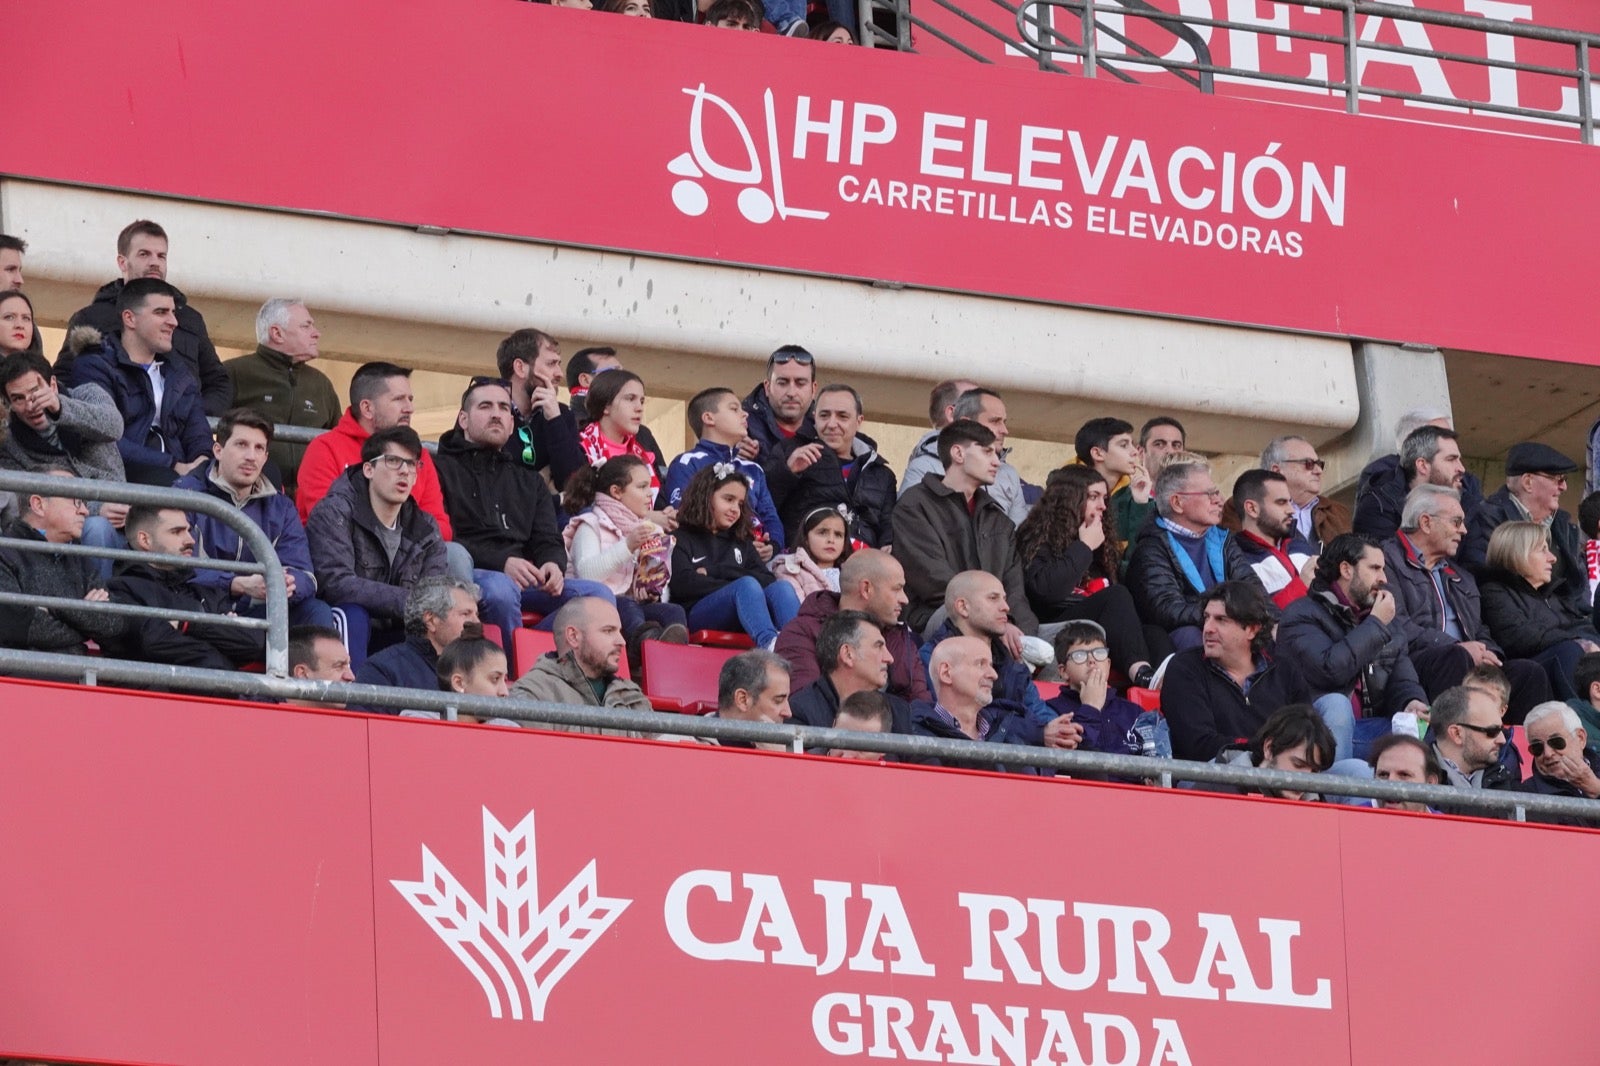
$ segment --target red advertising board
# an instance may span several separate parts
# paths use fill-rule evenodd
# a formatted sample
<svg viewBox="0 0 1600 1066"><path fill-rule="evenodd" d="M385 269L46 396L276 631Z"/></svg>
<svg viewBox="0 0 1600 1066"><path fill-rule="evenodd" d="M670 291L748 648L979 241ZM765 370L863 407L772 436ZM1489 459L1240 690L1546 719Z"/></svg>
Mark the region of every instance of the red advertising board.
<svg viewBox="0 0 1600 1066"><path fill-rule="evenodd" d="M0 885L0 1055L166 1064L337 1062L347 1066L476 1061L806 1063L843 1059L1114 1066L1524 1061L1531 1017L1562 1020L1537 1034L1540 1061L1586 1061L1600 1034L1591 1000L1595 930L1585 892L1600 873L1600 834L1186 793L268 708L0 681L0 846L12 873ZM1503 872L1559 868L1536 892L1564 922L1557 937L1534 914L1507 910ZM1434 1010L1443 1003L1491 1005L1492 1019L1448 1025Z"/></svg>
<svg viewBox="0 0 1600 1066"><path fill-rule="evenodd" d="M1460 108L1366 92L1358 102L1362 114L1576 141L1582 139L1574 120L1580 115L1577 53L1574 44L1426 23L1427 14L1462 16L1530 27L1600 33L1600 9L1579 0L1417 0L1392 6L1414 8L1419 19L1363 14L1355 18L1357 81L1363 88L1460 101ZM1096 54L1110 67L1098 75L1194 92L1193 83L1144 58L1150 55L1175 64L1203 64L1242 72L1215 74L1214 93L1343 111L1348 106L1343 92L1315 86L1344 82L1348 71L1342 42L1347 32L1344 13L1337 8L1250 0L1145 0L1129 9L1107 0L1097 10ZM929 55L963 55L965 48L1006 66L1038 69L1038 59L1019 50L1016 16L998 0L966 0L960 16L934 0L910 0L913 13L934 29L913 31L913 47ZM1028 39L1082 49L1082 12L1048 3L1023 5L1028 15L1048 28L1030 28ZM1060 51L1044 57L1074 75L1083 71L1080 56ZM1188 20L1183 35L1151 15L1173 14ZM1510 115L1475 105L1526 109L1542 115ZM1195 20L1226 21L1227 27L1197 24ZM1410 48L1417 52L1386 51L1383 46ZM1490 62L1543 69L1509 69ZM1573 71L1564 77L1546 70Z"/></svg>
<svg viewBox="0 0 1600 1066"><path fill-rule="evenodd" d="M522 3L282 3L258 11L180 0L145 8L19 0L7 19L29 43L8 72L31 98L11 122L0 172L165 193L1036 300L1583 362L1593 361L1586 278L1600 228L1600 155L1583 146L1400 123L917 56L832 49ZM139 54L140 63L102 63L91 77L61 76L60 56ZM263 125L283 132L284 147L269 150Z"/></svg>

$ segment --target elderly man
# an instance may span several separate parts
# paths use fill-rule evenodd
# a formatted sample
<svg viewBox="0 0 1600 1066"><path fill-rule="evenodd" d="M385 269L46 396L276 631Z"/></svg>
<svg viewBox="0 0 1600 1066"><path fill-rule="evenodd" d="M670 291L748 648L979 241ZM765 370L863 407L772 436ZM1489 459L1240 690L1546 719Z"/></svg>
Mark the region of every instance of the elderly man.
<svg viewBox="0 0 1600 1066"><path fill-rule="evenodd" d="M1545 444L1525 442L1511 446L1506 459L1506 484L1484 501L1483 505L1468 517L1468 530L1459 550L1459 562L1480 576L1485 568L1488 542L1496 527L1508 521L1530 521L1545 526L1556 560L1551 579L1553 592L1567 601L1575 613L1588 617L1592 608L1580 532L1569 513L1561 509L1560 502L1567 485L1567 475L1579 469L1573 460Z"/></svg>
<svg viewBox="0 0 1600 1066"><path fill-rule="evenodd" d="M1541 704L1530 711L1524 723L1529 753L1534 759L1534 774L1520 785L1521 790L1534 793L1600 800L1600 754L1590 749L1588 734L1575 711L1564 703L1552 701Z"/></svg>
<svg viewBox="0 0 1600 1066"><path fill-rule="evenodd" d="M1311 547L1311 554L1317 554L1334 536L1351 531L1352 517L1349 509L1342 504L1320 497L1325 464L1309 441L1302 437L1290 435L1275 438L1266 445L1261 456L1261 468L1282 474L1289 488L1298 538Z"/></svg>
<svg viewBox="0 0 1600 1066"><path fill-rule="evenodd" d="M1019 705L994 699L994 684L997 677L988 643L975 637L959 636L947 639L934 648L930 660L930 675L936 700L913 707L913 728L917 734L941 739L1041 746L1051 743L1045 729L1030 719ZM979 758L971 760L934 759L938 765L1038 774L1037 769L996 764Z"/></svg>
<svg viewBox="0 0 1600 1066"><path fill-rule="evenodd" d="M478 617L478 589L474 585L446 576L433 576L419 581L411 587L404 604L405 640L373 655L360 665L355 674L356 682L381 686L437 690L437 657L444 647L463 635L482 637L482 627ZM398 713L394 708L371 708L390 714Z"/></svg>
<svg viewBox="0 0 1600 1066"><path fill-rule="evenodd" d="M1457 490L1427 483L1415 486L1407 498L1398 532L1383 545L1386 573L1408 641L1408 651L1424 689L1432 696L1461 683L1468 672L1481 663L1501 667L1511 685L1509 721L1520 722L1530 708L1550 698L1550 682L1541 664L1528 660L1503 661L1504 653L1494 641L1481 615L1481 597L1474 577L1452 564L1467 525Z"/></svg>
<svg viewBox="0 0 1600 1066"><path fill-rule="evenodd" d="M1202 594L1222 581L1257 580L1243 554L1219 525L1222 515L1222 494L1216 485L1208 463L1170 462L1157 476L1154 494L1158 516L1140 529L1130 555L1127 578L1142 620L1168 632L1177 651L1198 647L1201 641Z"/></svg>
<svg viewBox="0 0 1600 1066"><path fill-rule="evenodd" d="M803 601L798 614L781 631L773 650L791 664L793 685L798 691L822 675L817 659L816 643L825 621L843 609L866 612L880 628L894 661L889 668L887 692L907 702L931 699L925 675L917 656L920 640L899 618L907 602L905 572L895 557L876 549L862 549L851 554L840 567L840 593L824 590L813 593Z"/></svg>
<svg viewBox="0 0 1600 1066"><path fill-rule="evenodd" d="M512 686L512 694L546 702L630 710L652 710L649 701L637 684L618 675L626 644L615 604L593 597L579 597L568 602L555 613L552 628L557 650L544 656ZM547 730L640 738L655 736L637 731L540 723L532 727Z"/></svg>
<svg viewBox="0 0 1600 1066"><path fill-rule="evenodd" d="M888 649L883 632L873 617L862 611L843 609L824 621L816 642L816 659L823 673L815 681L795 691L789 702L795 723L823 727L833 725L842 702L859 691L880 691L885 687L894 658ZM889 696L894 732L909 733L912 729L910 704L898 697Z"/></svg>
<svg viewBox="0 0 1600 1066"><path fill-rule="evenodd" d="M1461 686L1447 690L1434 700L1430 718L1434 752L1444 772L1444 783L1461 789L1508 789L1517 784L1500 765L1500 752L1507 742L1508 728L1502 723L1499 702L1493 695L1481 688Z"/></svg>
<svg viewBox="0 0 1600 1066"><path fill-rule="evenodd" d="M340 420L342 407L336 389L326 375L309 364L320 356L320 335L311 312L300 298L276 298L267 300L258 311L254 327L258 343L255 351L222 364L233 388L235 406L253 410L271 423L325 430L332 429ZM298 471L307 445L275 441L269 453L281 476L283 491L292 499L298 483Z"/></svg>
<svg viewBox="0 0 1600 1066"><path fill-rule="evenodd" d="M725 661L719 673L717 710L710 716L730 720L781 724L791 718L789 665L774 653L761 649L753 649L732 657ZM722 739L715 742L722 746L777 751L788 751L785 743L759 743Z"/></svg>
<svg viewBox="0 0 1600 1066"><path fill-rule="evenodd" d="M1364 756L1367 742L1389 729L1389 717L1402 711L1427 717L1427 696L1409 656L1407 634L1392 593L1388 591L1383 552L1377 545L1353 533L1336 536L1320 555L1309 595L1295 602L1283 614L1277 635L1281 656L1304 677L1336 738L1338 760ZM1352 699L1358 699L1363 717L1357 720Z"/></svg>

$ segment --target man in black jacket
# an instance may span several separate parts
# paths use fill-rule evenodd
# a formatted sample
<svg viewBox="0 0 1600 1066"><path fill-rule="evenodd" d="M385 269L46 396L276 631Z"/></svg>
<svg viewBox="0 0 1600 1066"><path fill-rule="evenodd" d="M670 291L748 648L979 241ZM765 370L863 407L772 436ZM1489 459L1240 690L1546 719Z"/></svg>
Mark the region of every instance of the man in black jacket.
<svg viewBox="0 0 1600 1066"><path fill-rule="evenodd" d="M1161 690L1161 707L1171 732L1174 757L1209 762L1225 749L1244 749L1270 715L1284 705L1310 702L1311 693L1297 669L1272 653L1272 620L1268 601L1260 586L1254 582L1226 581L1202 595L1202 645L1176 654L1167 666Z"/></svg>
<svg viewBox="0 0 1600 1066"><path fill-rule="evenodd" d="M756 386L743 401L749 417L747 443L741 445L740 454L766 465L782 444L798 435L815 435L811 411L816 394L816 367L812 354L799 345L783 345L769 355L765 380Z"/></svg>
<svg viewBox="0 0 1600 1066"><path fill-rule="evenodd" d="M463 394L456 427L441 437L436 463L455 538L472 555L474 580L481 589L484 622L499 626L506 640L522 623L523 610L552 616L560 605L578 596L595 596L615 604L615 593L599 582L565 578L567 557L556 515L554 500L540 473L505 450L513 431L515 411L510 390L503 380L475 378Z"/></svg>
<svg viewBox="0 0 1600 1066"><path fill-rule="evenodd" d="M1456 685L1476 666L1485 664L1502 668L1511 686L1509 721L1520 723L1531 707L1550 699L1551 683L1540 663L1523 659L1507 660L1482 619L1480 591L1473 576L1452 563L1467 526L1457 490L1433 484L1420 484L1413 488L1404 507L1399 531L1383 545L1387 576L1398 606L1398 622L1407 634L1408 650L1423 687L1431 698Z"/></svg>
<svg viewBox="0 0 1600 1066"><path fill-rule="evenodd" d="M860 393L847 384L831 384L819 390L814 407L814 433L800 432L779 447L765 468L768 486L784 526L787 544L801 544L800 525L818 507L839 508L846 520L846 536L872 547L885 548L892 542L891 519L896 500L896 476L877 451L876 443L859 431L865 417Z"/></svg>
<svg viewBox="0 0 1600 1066"><path fill-rule="evenodd" d="M1356 534L1343 534L1330 541L1319 558L1310 593L1290 606L1283 614L1278 631L1278 645L1283 657L1297 668L1319 700L1318 705L1336 738L1338 760L1364 756L1364 742L1389 730L1391 715L1402 712L1427 716L1427 697L1409 655L1407 633L1392 593L1388 590L1383 552L1373 541ZM1359 700L1363 716L1358 726L1352 700ZM1320 700L1331 695L1341 699Z"/></svg>
<svg viewBox="0 0 1600 1066"><path fill-rule="evenodd" d="M234 666L263 662L266 650L265 631L220 622L213 624L182 621L166 626L157 624L162 640L144 645L144 657L159 662L226 670ZM223 586L191 584L192 569L153 562L119 562L108 588L114 602L225 616L232 615L233 598ZM196 543L185 511L141 505L129 509L124 529L131 549L136 551L193 557Z"/></svg>
<svg viewBox="0 0 1600 1066"><path fill-rule="evenodd" d="M362 444L360 465L352 466L338 477L311 513L307 533L320 594L344 615L352 666L359 669L372 645L385 646L398 640L408 589L424 578L447 572L446 550L436 522L412 498L422 452L421 441L409 426L398 426L371 434Z"/></svg>
<svg viewBox="0 0 1600 1066"><path fill-rule="evenodd" d="M1591 600L1584 561L1582 537L1570 514L1560 508L1561 496L1567 485L1567 475L1579 469L1575 462L1555 449L1540 443L1522 442L1511 447L1506 459L1506 483L1468 517L1468 530L1458 554L1459 561L1481 578L1485 570L1488 542L1495 528L1508 521L1530 521L1545 524L1556 560L1551 580L1554 593L1568 603L1574 613L1588 618L1591 611Z"/></svg>
<svg viewBox="0 0 1600 1066"><path fill-rule="evenodd" d="M515 331L502 340L496 351L496 366L502 378L511 383L517 422L515 432L508 436L506 448L513 457L537 470L549 470L558 491L576 471L587 463L579 437L580 423L572 408L559 402L556 389L562 373L561 351L556 339L538 329L526 328Z"/></svg>
<svg viewBox="0 0 1600 1066"><path fill-rule="evenodd" d="M1353 532L1381 540L1397 531L1407 494L1416 484L1431 484L1457 489L1469 517L1483 501L1482 486L1476 477L1466 470L1458 440L1447 414L1422 409L1410 412L1399 421L1398 453L1374 459L1360 474L1353 520Z"/></svg>
<svg viewBox="0 0 1600 1066"><path fill-rule="evenodd" d="M412 688L432 691L438 688L437 664L439 655L447 645L462 637L477 638L484 635L478 615L478 588L447 575L424 578L408 591L404 609L405 639L371 656L355 673L355 682L386 687ZM400 714L400 709L391 707L355 707L387 714Z"/></svg>
<svg viewBox="0 0 1600 1066"><path fill-rule="evenodd" d="M150 220L137 220L118 233L116 262L121 277L99 288L92 303L73 314L68 324L68 334L77 326L92 326L105 336L120 331L122 323L117 304L123 285L137 278L167 279L168 239L164 228ZM232 406L233 387L210 339L203 316L189 304L184 294L176 291L177 329L172 338L172 354L184 364L190 376L198 380L205 413L218 417ZM70 377L68 370L75 355L64 346L55 365L58 376Z"/></svg>
<svg viewBox="0 0 1600 1066"><path fill-rule="evenodd" d="M816 642L816 657L822 675L790 696L789 707L794 723L831 728L843 700L858 692L882 690L887 684L889 668L893 661L882 631L870 615L858 610L841 610L824 622ZM897 696L888 696L893 732L907 734L912 731L910 704Z"/></svg>

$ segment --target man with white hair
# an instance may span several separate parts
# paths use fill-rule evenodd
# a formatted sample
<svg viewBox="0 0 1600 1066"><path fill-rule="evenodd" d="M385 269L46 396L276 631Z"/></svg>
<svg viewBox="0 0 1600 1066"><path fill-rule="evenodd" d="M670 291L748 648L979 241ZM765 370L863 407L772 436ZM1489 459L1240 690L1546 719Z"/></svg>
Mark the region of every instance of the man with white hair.
<svg viewBox="0 0 1600 1066"><path fill-rule="evenodd" d="M1260 456L1260 468L1281 474L1289 488L1296 531L1300 540L1310 546L1313 554L1319 553L1325 544L1339 534L1352 531L1352 517L1348 508L1336 501L1321 497L1323 473L1326 464L1311 443L1302 436L1288 435L1271 439Z"/></svg>
<svg viewBox="0 0 1600 1066"><path fill-rule="evenodd" d="M1352 531L1381 540L1396 533L1407 493L1417 483L1437 484L1459 490L1463 508L1469 517L1483 500L1482 486L1478 478L1466 471L1449 411L1441 408L1424 407L1410 410L1399 419L1396 430L1396 453L1375 459L1364 468L1359 478ZM1444 433L1412 436L1426 426Z"/></svg>
<svg viewBox="0 0 1600 1066"><path fill-rule="evenodd" d="M258 312L255 326L258 345L254 352L222 364L233 387L236 405L254 410L275 424L329 430L339 422L343 404L329 378L308 364L319 356L320 334L311 313L300 298L267 299ZM281 474L284 492L292 497L297 484L297 474L306 445L274 441L268 455Z"/></svg>
<svg viewBox="0 0 1600 1066"><path fill-rule="evenodd" d="M1534 761L1534 774L1520 785L1521 791L1600 800L1600 755L1588 747L1588 736L1575 710L1560 701L1550 701L1539 705L1529 712L1524 724L1529 752Z"/></svg>

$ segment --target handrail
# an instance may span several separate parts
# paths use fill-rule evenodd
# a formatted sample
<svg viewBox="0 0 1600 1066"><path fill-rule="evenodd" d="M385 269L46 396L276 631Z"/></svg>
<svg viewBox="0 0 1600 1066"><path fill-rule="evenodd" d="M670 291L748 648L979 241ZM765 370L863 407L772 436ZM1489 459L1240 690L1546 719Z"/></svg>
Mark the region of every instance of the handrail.
<svg viewBox="0 0 1600 1066"><path fill-rule="evenodd" d="M1341 13L1341 31L1326 33L1166 11L1147 0L1022 0L1016 8L1004 0L990 0L1014 16L1015 39L972 11L982 6L949 0L867 0L893 13L902 27L914 26L982 62L993 61L916 15L914 4L930 2L974 24L984 33L1037 60L1041 68L1063 72L1067 69L1049 62L1049 56L1076 56L1087 78L1105 72L1126 81L1134 80L1128 67L1156 67L1208 93L1215 92L1214 77L1307 87L1343 95L1347 112L1359 113L1362 97L1376 97L1530 119L1576 127L1584 144L1595 144L1590 55L1600 33L1513 22L1485 16L1415 8L1370 0L1304 0L1294 6ZM1429 57L1443 62L1564 79L1577 87L1578 114L1361 85L1359 56L1374 53ZM1360 40L1358 18L1377 18L1572 47L1573 66L1557 66L1494 57L1486 46L1481 55ZM1321 79L1215 64L1200 29L1247 33L1259 38L1300 40L1338 46L1343 52L1342 76ZM1165 59L1101 19L1102 14L1141 20L1169 31L1191 48L1193 59ZM1061 34L1049 14L1059 8L1082 28L1080 41ZM1117 41L1127 49L1107 57L1099 42L1102 37ZM907 31L891 42L902 51L915 51ZM890 44L889 34L875 33L874 40Z"/></svg>
<svg viewBox="0 0 1600 1066"><path fill-rule="evenodd" d="M256 563L159 555L0 537L0 546L26 551L131 559L147 562L177 561L183 565L264 576L266 591L266 621L221 615L199 615L131 605L1 593L0 604L16 603L114 615L196 620L266 630L266 672L275 679L288 677L288 604L284 568L270 538L238 508L204 493L155 486L55 476L0 469L0 491L176 509L204 514L219 520L238 533L255 557ZM223 674L236 680L241 674Z"/></svg>
<svg viewBox="0 0 1600 1066"><path fill-rule="evenodd" d="M1054 769L1069 774L1101 774L1134 779L1155 779L1165 788L1178 781L1411 802L1523 821L1532 813L1600 826L1600 802L1527 793L1470 790L1167 759L889 734L873 734L801 725L751 722L660 712L556 704L515 696L504 699L445 692L255 675L100 658L0 649L0 674L43 679L152 686L204 694L268 700L299 700L437 712L451 720L459 713L524 722L535 728L544 724L781 745L797 753L812 748L860 750L893 755Z"/></svg>

